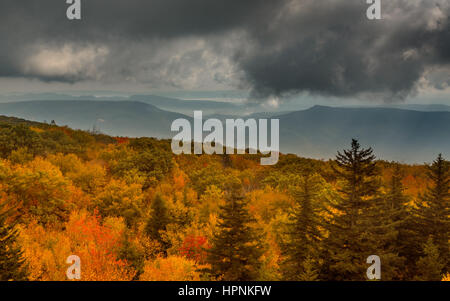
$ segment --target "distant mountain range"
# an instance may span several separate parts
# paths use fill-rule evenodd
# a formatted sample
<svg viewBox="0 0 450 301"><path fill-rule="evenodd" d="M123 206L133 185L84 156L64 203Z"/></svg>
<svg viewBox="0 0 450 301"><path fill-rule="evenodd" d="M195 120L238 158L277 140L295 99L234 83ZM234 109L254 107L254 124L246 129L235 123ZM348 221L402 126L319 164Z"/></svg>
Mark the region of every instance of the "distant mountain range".
<svg viewBox="0 0 450 301"><path fill-rule="evenodd" d="M254 118L278 118L280 122L280 137L281 153L294 153L307 157L328 159L334 157L337 151L348 147L351 138L358 138L363 146L372 146L380 159L416 163L430 162L439 152L450 159L450 111L430 111L407 110L395 108L341 108L316 106L309 109L295 112L259 113L247 116ZM153 99L153 104L145 103L141 101L86 101L82 100L46 101L36 101L0 103L0 115L13 116L35 121L54 120L58 124L86 130L95 128L106 134L132 137L149 136L161 138L173 137L170 128L172 121L178 118L191 118L183 114L168 111L157 107L158 102ZM214 115L221 120L239 117L225 114ZM178 105L174 102L165 106ZM160 102L166 101L161 97Z"/></svg>
<svg viewBox="0 0 450 301"><path fill-rule="evenodd" d="M439 104L390 104L390 105L368 106L360 107L362 106L353 106L353 108L392 108L408 110L412 110L430 112L446 111L450 111L450 107L449 105Z"/></svg>
<svg viewBox="0 0 450 301"><path fill-rule="evenodd" d="M307 157L322 158L331 158L336 154L336 150L348 147L351 138L358 138L362 145L373 147L379 158L386 160L392 160L415 163L431 162L439 152L450 159L450 112L425 112L387 108L335 108L320 106L316 106L307 110L289 113L278 117L280 121L280 139L281 149L285 152L297 153Z"/></svg>
<svg viewBox="0 0 450 301"><path fill-rule="evenodd" d="M245 106L241 104L237 104L228 102L213 101L197 100L182 100L159 96L151 95L134 95L129 98L130 101L137 101L142 102L153 105L159 108L166 110L180 113L188 115L192 115L194 110L201 110L205 115L213 114L217 112L221 112L223 114L233 114L237 112L241 115L245 112L246 107L250 108L250 106Z"/></svg>
<svg viewBox="0 0 450 301"><path fill-rule="evenodd" d="M152 105L164 110L181 113L187 115L193 115L193 110L201 110L205 114L214 114L219 112L222 114L236 114L241 115L258 111L259 104L255 103L251 104L235 103L218 101L198 100L185 100L155 95L107 96L107 95L100 96L86 95L77 96L55 93L29 93L25 94L0 95L0 103L4 103L30 101L78 101L82 100L97 101L125 101L140 102Z"/></svg>

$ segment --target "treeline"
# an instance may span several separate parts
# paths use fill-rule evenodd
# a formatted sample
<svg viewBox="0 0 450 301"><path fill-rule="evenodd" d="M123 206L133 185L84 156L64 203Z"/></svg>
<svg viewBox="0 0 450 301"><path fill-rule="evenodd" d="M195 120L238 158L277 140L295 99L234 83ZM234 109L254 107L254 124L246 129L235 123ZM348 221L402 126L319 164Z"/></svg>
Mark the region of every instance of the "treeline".
<svg viewBox="0 0 450 301"><path fill-rule="evenodd" d="M0 128L0 280L66 280L67 256L76 255L81 258L81 280L366 280L367 256L377 255L381 258L382 280L434 280L449 279L449 205L450 165L440 154L431 165L411 166L376 160L371 148L365 149L354 139L348 149L338 153L335 160L325 161L305 159L292 155L282 155L276 166L260 166L258 155L172 155L168 141L145 138L118 138L88 133L54 125L31 123L21 120L1 119Z"/></svg>

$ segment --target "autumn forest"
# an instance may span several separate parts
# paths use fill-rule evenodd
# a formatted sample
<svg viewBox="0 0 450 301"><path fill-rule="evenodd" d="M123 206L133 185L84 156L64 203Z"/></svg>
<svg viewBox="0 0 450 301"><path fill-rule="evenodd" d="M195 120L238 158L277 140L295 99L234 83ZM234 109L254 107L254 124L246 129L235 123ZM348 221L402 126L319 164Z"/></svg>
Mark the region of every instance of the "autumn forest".
<svg viewBox="0 0 450 301"><path fill-rule="evenodd" d="M67 256L76 255L81 259L81 280L93 281L116 280L168 281L225 280L292 280L296 281L367 280L367 256L376 255L381 259L381 280L450 280L449 244L450 216L450 163L436 151L436 157L429 159L430 164L410 165L384 161L375 157L376 150L363 146L363 139L350 141L346 150L336 150L336 159L327 161L304 158L283 153L275 166L260 166L260 155L173 155L169 140L117 137L13 118L0 117L0 280L67 280Z"/></svg>

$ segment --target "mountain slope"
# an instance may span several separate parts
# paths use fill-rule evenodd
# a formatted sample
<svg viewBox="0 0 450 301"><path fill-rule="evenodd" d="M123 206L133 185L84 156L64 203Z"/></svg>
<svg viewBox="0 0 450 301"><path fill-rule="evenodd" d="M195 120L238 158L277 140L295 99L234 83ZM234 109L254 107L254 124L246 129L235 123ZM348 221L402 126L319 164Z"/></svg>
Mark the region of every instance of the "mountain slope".
<svg viewBox="0 0 450 301"><path fill-rule="evenodd" d="M0 114L23 118L35 121L48 121L54 120L59 125L67 125L73 128L87 130L95 128L100 131L111 135L137 137L143 136L158 137L169 137L171 133L170 128L172 121L178 118L189 118L181 114L165 111L151 105L139 102L129 101L66 101L35 101L4 103L0 104Z"/></svg>

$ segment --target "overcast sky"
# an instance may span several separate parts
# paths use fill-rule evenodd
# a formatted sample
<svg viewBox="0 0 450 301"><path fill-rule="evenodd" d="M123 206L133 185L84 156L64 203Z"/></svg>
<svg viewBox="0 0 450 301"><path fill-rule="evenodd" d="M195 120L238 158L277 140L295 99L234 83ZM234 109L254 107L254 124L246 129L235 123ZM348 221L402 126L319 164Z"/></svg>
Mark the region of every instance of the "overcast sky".
<svg viewBox="0 0 450 301"><path fill-rule="evenodd" d="M69 21L66 17L67 5L64 0L0 0L0 92L79 90L114 90L140 93L167 90L248 90L252 98L263 101L283 98L301 93L324 98L362 101L399 101L412 98L429 99L436 97L445 101L450 94L450 0L382 0L382 20L371 21L366 18L366 0L121 0L82 0L82 21Z"/></svg>

